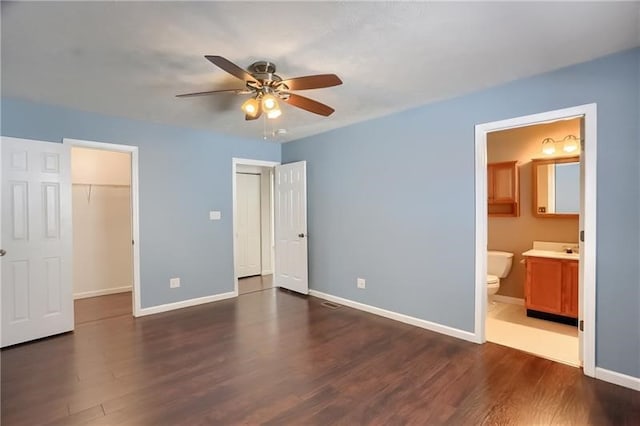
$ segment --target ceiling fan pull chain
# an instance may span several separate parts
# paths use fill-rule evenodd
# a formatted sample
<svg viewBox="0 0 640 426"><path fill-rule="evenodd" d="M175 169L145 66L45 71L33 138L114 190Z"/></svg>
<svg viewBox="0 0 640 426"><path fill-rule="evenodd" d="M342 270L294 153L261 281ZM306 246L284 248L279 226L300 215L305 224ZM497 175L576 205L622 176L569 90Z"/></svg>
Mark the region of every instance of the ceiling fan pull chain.
<svg viewBox="0 0 640 426"><path fill-rule="evenodd" d="M266 123L266 116L263 115L263 140L267 140Z"/></svg>

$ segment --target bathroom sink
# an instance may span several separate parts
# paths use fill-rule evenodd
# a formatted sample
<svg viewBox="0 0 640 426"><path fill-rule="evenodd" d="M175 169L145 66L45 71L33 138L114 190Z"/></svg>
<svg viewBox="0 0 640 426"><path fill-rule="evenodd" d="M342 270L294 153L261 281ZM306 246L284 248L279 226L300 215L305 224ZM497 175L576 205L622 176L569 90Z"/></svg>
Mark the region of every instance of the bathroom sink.
<svg viewBox="0 0 640 426"><path fill-rule="evenodd" d="M553 242L533 241L533 248L521 254L526 257L540 257L573 260L579 260L580 256L578 252L578 243L565 243Z"/></svg>
<svg viewBox="0 0 640 426"><path fill-rule="evenodd" d="M579 260L579 253L567 253L562 251L542 250L535 249L531 249L521 254L526 257L540 257L562 259L575 260Z"/></svg>

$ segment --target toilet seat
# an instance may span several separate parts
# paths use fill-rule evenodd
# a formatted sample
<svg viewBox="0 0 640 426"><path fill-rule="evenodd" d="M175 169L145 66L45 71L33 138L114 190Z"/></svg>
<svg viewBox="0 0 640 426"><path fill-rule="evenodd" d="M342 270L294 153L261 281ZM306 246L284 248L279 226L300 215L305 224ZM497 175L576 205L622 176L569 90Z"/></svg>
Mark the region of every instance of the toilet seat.
<svg viewBox="0 0 640 426"><path fill-rule="evenodd" d="M500 287L500 280L498 276L487 274L487 293L490 298L497 293Z"/></svg>

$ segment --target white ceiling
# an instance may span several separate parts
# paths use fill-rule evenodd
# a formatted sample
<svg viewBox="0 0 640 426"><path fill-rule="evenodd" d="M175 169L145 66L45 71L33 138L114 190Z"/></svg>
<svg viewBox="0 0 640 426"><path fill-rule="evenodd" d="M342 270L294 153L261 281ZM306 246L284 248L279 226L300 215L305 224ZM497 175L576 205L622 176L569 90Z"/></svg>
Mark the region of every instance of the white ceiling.
<svg viewBox="0 0 640 426"><path fill-rule="evenodd" d="M289 134L277 140L290 140L554 69L640 45L640 2L609 3L579 2L494 2L351 3L263 2L78 2L2 3L2 94L106 114L203 129L252 138L262 138L265 121L246 122L239 108L245 97L227 94L181 99L173 97L179 93L237 87L243 84L205 60L204 54L221 55L244 68L256 60L273 60L283 78L320 73L337 73L345 83L341 86L298 93L335 107L336 113L326 118L285 105L281 119L266 122L267 128L286 128Z"/></svg>

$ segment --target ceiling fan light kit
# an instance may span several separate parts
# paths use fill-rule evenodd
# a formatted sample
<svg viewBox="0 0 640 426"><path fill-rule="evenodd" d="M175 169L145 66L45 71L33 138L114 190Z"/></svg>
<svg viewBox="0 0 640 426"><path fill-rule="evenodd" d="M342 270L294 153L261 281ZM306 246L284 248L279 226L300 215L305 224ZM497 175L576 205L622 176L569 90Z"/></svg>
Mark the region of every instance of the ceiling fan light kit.
<svg viewBox="0 0 640 426"><path fill-rule="evenodd" d="M273 95L269 94L267 94L262 96L262 103L263 109L267 112L278 108L278 104L276 99Z"/></svg>
<svg viewBox="0 0 640 426"><path fill-rule="evenodd" d="M245 113L246 114L253 117L257 116L259 112L260 104L258 100L254 98L250 98L242 104L241 108Z"/></svg>
<svg viewBox="0 0 640 426"><path fill-rule="evenodd" d="M267 113L267 118L270 119L274 119L279 117L282 113L282 111L278 108L276 109L274 109L268 112Z"/></svg>
<svg viewBox="0 0 640 426"><path fill-rule="evenodd" d="M284 80L276 74L276 65L270 62L260 61L255 63L245 70L226 59L220 56L206 55L205 58L217 66L245 83L246 89L226 89L177 95L177 97L190 97L208 95L217 93L232 92L236 94L252 94L250 98L242 104L241 108L245 115L245 120L254 120L258 118L265 112L268 119L274 119L282 115L278 100L283 101L291 105L322 116L328 116L335 112L333 108L311 99L292 93L293 90L304 90L330 87L342 84L340 78L334 74L325 74L306 76Z"/></svg>

